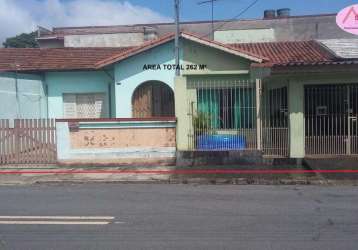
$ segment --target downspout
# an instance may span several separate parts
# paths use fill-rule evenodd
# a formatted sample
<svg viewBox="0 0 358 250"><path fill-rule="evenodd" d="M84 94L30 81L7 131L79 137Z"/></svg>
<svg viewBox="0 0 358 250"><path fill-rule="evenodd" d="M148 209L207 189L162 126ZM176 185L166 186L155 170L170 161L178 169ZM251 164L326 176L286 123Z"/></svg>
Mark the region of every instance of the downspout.
<svg viewBox="0 0 358 250"><path fill-rule="evenodd" d="M115 78L105 69L103 69L103 71L112 81L113 82L109 82L108 87L108 105L109 103L108 107L109 117L112 118L112 101L111 103L112 98L111 89L111 85L112 83L115 84L114 81L115 83Z"/></svg>
<svg viewBox="0 0 358 250"><path fill-rule="evenodd" d="M42 79L44 88L44 92L46 101L46 117L49 118L49 107L48 92L48 85L46 81L46 78L45 73L40 74L42 75ZM41 106L41 101L40 104Z"/></svg>
<svg viewBox="0 0 358 250"><path fill-rule="evenodd" d="M111 99L112 101L111 86L111 82L109 82L108 87L108 97L109 101L108 99L109 104L108 109L109 114L109 118L112 118L112 107L111 103L112 105Z"/></svg>
<svg viewBox="0 0 358 250"><path fill-rule="evenodd" d="M22 115L20 115L21 113L19 100L18 85L18 78L17 65L15 65L15 90L16 106L17 114L16 118L18 119L22 118L20 116Z"/></svg>

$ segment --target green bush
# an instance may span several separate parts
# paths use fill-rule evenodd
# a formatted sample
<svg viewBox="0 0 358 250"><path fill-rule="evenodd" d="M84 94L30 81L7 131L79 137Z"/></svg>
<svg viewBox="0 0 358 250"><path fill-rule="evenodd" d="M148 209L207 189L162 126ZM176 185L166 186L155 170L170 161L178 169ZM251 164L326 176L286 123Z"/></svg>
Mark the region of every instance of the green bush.
<svg viewBox="0 0 358 250"><path fill-rule="evenodd" d="M211 118L210 114L203 112L198 112L193 118L193 123L194 131L198 134L200 134L210 129L211 128L210 123L211 125Z"/></svg>

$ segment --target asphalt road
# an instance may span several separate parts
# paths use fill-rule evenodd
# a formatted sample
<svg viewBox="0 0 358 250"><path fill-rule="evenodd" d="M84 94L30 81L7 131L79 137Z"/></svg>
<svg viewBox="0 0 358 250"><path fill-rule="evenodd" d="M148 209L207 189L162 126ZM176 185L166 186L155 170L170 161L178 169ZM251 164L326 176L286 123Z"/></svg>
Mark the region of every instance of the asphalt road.
<svg viewBox="0 0 358 250"><path fill-rule="evenodd" d="M211 185L205 186L156 184L152 185L138 184L88 184L78 185L64 184L58 185L18 186L0 187L0 249L77 249L216 249L254 249L261 250L298 249L337 249L342 250L357 249L358 233L358 187L348 186L333 187L319 186L253 186Z"/></svg>

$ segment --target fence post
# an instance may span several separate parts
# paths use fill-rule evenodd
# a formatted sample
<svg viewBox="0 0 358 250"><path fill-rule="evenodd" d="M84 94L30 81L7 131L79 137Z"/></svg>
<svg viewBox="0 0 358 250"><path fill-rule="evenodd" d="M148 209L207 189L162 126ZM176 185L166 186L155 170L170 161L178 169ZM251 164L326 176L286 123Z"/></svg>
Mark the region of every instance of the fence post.
<svg viewBox="0 0 358 250"><path fill-rule="evenodd" d="M260 79L256 79L255 85L256 93L256 128L257 148L258 150L262 150L262 131L261 112L261 104L262 90L261 92L262 84L262 80Z"/></svg>
<svg viewBox="0 0 358 250"><path fill-rule="evenodd" d="M15 153L15 163L19 163L20 161L20 126L20 121L22 120L14 119L14 143Z"/></svg>

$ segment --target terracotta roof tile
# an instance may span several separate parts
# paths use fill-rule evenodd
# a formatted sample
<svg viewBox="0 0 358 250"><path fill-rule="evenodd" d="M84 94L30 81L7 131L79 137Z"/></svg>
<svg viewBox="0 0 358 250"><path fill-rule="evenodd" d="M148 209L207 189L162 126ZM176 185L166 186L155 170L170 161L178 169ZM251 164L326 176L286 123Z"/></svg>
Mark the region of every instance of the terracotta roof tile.
<svg viewBox="0 0 358 250"><path fill-rule="evenodd" d="M95 63L109 57L114 54L121 53L131 49L130 47L123 48L43 48L39 49L35 48L0 48L0 71L12 71L16 70L21 71L36 71L67 70L76 70L95 69Z"/></svg>
<svg viewBox="0 0 358 250"><path fill-rule="evenodd" d="M112 56L110 56L104 59L97 62L96 64L96 68L100 68L102 67L124 59L147 50L154 47L158 46L174 39L174 34L171 33L154 40L150 40L137 47L132 47L132 48L122 52L117 53L113 53Z"/></svg>
<svg viewBox="0 0 358 250"><path fill-rule="evenodd" d="M98 69L129 57L174 39L174 34L168 34L158 39L147 42L140 46L135 47L115 48L80 48L32 49L0 49L0 71L38 71L83 70L91 70ZM341 60L315 41L276 42L263 43L223 44L205 39L193 34L182 32L183 38L192 38L199 42L206 44L210 43L218 48L231 50L231 53L238 53L245 56L246 54L249 58L260 59L262 63L255 63L251 65L257 67L288 66L293 64L298 65L304 65L338 61Z"/></svg>
<svg viewBox="0 0 358 250"><path fill-rule="evenodd" d="M281 65L291 63L304 63L325 62L329 62L337 59L334 54L323 48L318 42L312 40L310 41L301 41L279 42L250 43L234 44L229 45L235 48L239 48L265 57L269 59L269 61L261 65Z"/></svg>

